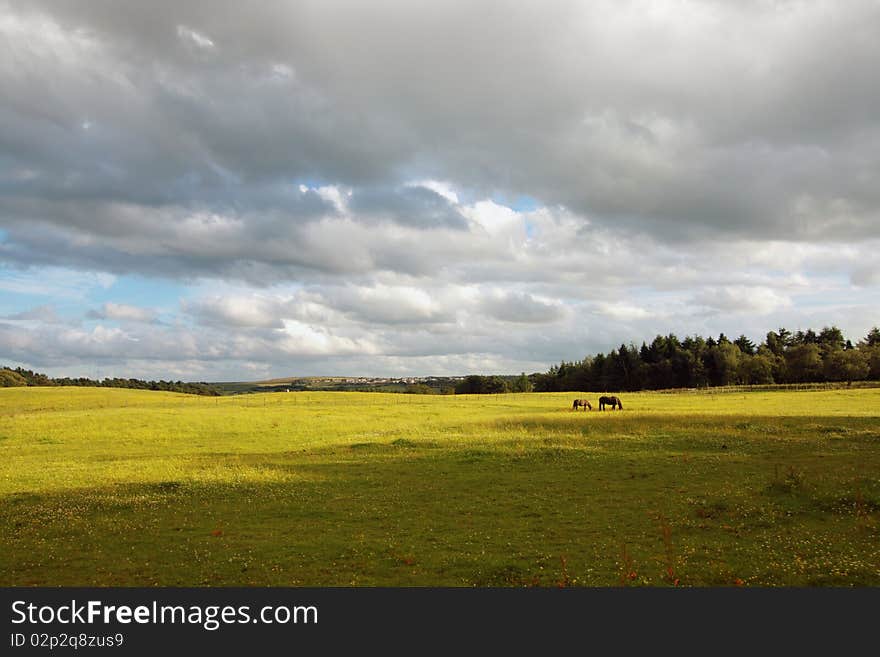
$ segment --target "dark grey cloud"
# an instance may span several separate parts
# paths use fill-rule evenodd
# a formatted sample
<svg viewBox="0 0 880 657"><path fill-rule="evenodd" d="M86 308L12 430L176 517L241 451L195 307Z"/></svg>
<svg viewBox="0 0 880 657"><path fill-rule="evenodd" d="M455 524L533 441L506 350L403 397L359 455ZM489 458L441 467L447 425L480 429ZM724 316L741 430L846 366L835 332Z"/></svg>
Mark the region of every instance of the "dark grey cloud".
<svg viewBox="0 0 880 657"><path fill-rule="evenodd" d="M550 303L537 299L529 293L506 292L487 295L481 302L482 309L490 316L503 321L528 324L553 322L565 316L564 307L558 303Z"/></svg>
<svg viewBox="0 0 880 657"><path fill-rule="evenodd" d="M370 188L353 193L347 206L351 213L363 220L375 219L428 228L433 227L467 228L467 222L455 204L431 189L415 185L394 189Z"/></svg>
<svg viewBox="0 0 880 657"><path fill-rule="evenodd" d="M0 141L4 157L3 196L31 200L44 220L62 222L60 207L45 201L107 203L127 203L151 209L175 206L243 215L259 231L258 213L270 209L296 221L324 210L289 193L302 180L362 188L352 201L353 211L423 226L462 225L456 211L422 189L399 187L408 179L432 176L481 193L526 194L589 216L593 221L666 238L758 235L799 239L849 239L878 234L880 193L880 87L872 82L880 56L880 10L875 2L751 3L654 4L651 12L614 2L519 3L515 11L492 3L290 2L257 11L234 2L202 4L30 0L6 2ZM101 233L107 228L99 213L83 230ZM4 223L16 207L2 209Z"/></svg>

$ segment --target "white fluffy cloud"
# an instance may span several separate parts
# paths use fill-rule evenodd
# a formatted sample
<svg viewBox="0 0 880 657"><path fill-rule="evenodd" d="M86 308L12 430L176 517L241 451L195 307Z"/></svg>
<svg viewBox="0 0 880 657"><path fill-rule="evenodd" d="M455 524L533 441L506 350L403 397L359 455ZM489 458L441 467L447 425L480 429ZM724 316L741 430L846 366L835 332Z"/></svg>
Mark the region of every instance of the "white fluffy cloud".
<svg viewBox="0 0 880 657"><path fill-rule="evenodd" d="M157 312L153 309L126 304L121 303L107 302L99 309L90 311L86 316L91 319L97 319L116 320L126 322L144 322L148 323L156 321L157 317Z"/></svg>
<svg viewBox="0 0 880 657"><path fill-rule="evenodd" d="M624 302L600 302L598 305L598 312L615 320L629 321L650 318L653 314L643 307Z"/></svg>
<svg viewBox="0 0 880 657"><path fill-rule="evenodd" d="M787 308L792 305L791 299L769 288L760 286L749 287L743 286L727 286L718 288L708 288L696 296L694 300L697 304L711 308L717 311L733 314L748 314L767 315L777 310Z"/></svg>

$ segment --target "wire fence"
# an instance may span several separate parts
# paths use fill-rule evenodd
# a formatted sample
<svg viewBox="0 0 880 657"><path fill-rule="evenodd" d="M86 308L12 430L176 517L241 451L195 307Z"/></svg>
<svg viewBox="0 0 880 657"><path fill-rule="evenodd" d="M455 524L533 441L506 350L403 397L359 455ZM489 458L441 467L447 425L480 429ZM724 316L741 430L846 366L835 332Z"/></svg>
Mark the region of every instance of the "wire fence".
<svg viewBox="0 0 880 657"><path fill-rule="evenodd" d="M643 392L653 392L663 394L680 394L684 393L701 394L719 394L741 392L750 392L801 391L818 390L816 391L874 388L880 387L880 381L855 381L851 382L825 382L803 383L774 384L735 385L702 387L696 388L679 388L647 391Z"/></svg>

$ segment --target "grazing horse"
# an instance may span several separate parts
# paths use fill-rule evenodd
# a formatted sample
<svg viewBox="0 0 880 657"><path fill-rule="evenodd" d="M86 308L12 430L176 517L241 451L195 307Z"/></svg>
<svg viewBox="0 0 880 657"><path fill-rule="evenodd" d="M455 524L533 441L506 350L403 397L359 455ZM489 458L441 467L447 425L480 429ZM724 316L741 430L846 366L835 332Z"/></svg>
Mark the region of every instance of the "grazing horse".
<svg viewBox="0 0 880 657"><path fill-rule="evenodd" d="M599 399L599 410L604 411L606 405L612 406L612 409L622 410L623 408L621 400L615 396L601 396Z"/></svg>
<svg viewBox="0 0 880 657"><path fill-rule="evenodd" d="M573 403L572 410L577 410L580 406L584 407L585 412L589 410L592 410L592 406L588 399L575 399Z"/></svg>

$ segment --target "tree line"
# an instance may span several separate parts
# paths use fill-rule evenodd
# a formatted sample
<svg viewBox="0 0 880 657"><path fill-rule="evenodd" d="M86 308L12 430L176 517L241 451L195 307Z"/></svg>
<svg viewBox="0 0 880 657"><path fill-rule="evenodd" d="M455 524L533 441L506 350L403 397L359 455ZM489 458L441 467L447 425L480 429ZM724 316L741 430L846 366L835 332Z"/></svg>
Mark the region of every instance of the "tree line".
<svg viewBox="0 0 880 657"><path fill-rule="evenodd" d="M511 392L531 392L535 388L531 378L537 375L527 376L523 373L517 377L507 376L492 376L470 375L455 386L454 394L495 394Z"/></svg>
<svg viewBox="0 0 880 657"><path fill-rule="evenodd" d="M125 388L164 391L213 396L221 395L220 389L208 383L200 382L166 381L151 381L129 378L107 378L100 380L95 380L83 377L77 378L64 377L60 378L52 378L44 374L21 368L1 367L0 372L0 387L31 386L65 386Z"/></svg>
<svg viewBox="0 0 880 657"><path fill-rule="evenodd" d="M535 391L575 391L598 390L634 391L648 389L689 388L734 385L840 382L880 379L880 329L875 327L855 345L834 325L817 332L813 330L791 332L784 328L768 332L763 342L757 345L744 334L732 340L722 333L718 338L694 336L679 339L675 334L659 335L648 345L621 344L619 348L574 362L562 362L545 373L532 374L529 378Z"/></svg>

